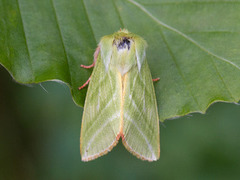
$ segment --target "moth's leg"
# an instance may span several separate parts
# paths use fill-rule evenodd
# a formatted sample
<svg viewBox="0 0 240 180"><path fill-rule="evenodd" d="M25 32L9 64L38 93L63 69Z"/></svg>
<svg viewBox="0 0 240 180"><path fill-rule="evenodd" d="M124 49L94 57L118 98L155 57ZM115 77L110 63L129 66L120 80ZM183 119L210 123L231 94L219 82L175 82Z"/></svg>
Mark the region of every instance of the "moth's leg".
<svg viewBox="0 0 240 180"><path fill-rule="evenodd" d="M84 65L80 65L80 67L87 69L94 67L95 63L96 62L92 62L94 63L88 66Z"/></svg>
<svg viewBox="0 0 240 180"><path fill-rule="evenodd" d="M161 79L159 78L155 78L157 79L152 79L153 82L159 81Z"/></svg>
<svg viewBox="0 0 240 180"><path fill-rule="evenodd" d="M94 59L93 64L92 64L88 66L84 65L81 65L82 68L88 69L94 67L97 60L98 55L100 50L100 46L98 46L95 51L94 55Z"/></svg>
<svg viewBox="0 0 240 180"><path fill-rule="evenodd" d="M94 54L94 59L93 64L89 65L90 66L81 65L82 68L84 68L88 69L94 67L97 60L98 55L100 50L100 46L99 45L96 49L95 53ZM88 80L80 87L78 89L80 90L84 88L84 87L88 85L91 78L91 75Z"/></svg>
<svg viewBox="0 0 240 180"><path fill-rule="evenodd" d="M80 87L78 89L80 90L87 86L88 85L91 78L91 75L88 80Z"/></svg>

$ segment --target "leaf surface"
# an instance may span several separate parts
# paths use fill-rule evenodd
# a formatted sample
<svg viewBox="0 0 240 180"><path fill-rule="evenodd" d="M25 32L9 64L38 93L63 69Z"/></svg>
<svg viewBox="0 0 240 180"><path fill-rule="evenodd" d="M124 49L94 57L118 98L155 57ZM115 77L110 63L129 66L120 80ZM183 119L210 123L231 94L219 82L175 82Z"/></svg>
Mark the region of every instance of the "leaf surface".
<svg viewBox="0 0 240 180"><path fill-rule="evenodd" d="M130 31L141 36L148 42L147 57L153 78L160 77L160 81L155 84L158 108L161 121L194 112L205 112L211 103L218 101L238 102L240 98L240 20L240 0L103 0L99 1L91 0L0 0L0 63L8 70L15 80L21 83L37 83L50 80L59 80L68 84L74 100L78 105L83 106L87 88L81 91L77 90L90 76L91 70L81 69L80 64L88 65L92 63L94 51L101 37L119 30L121 28L126 28Z"/></svg>

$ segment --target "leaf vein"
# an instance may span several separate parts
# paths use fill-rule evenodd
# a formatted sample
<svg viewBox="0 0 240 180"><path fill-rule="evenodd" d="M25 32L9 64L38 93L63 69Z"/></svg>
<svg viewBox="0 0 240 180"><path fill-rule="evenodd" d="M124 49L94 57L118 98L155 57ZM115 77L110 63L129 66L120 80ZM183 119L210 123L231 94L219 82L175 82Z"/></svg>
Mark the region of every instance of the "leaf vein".
<svg viewBox="0 0 240 180"><path fill-rule="evenodd" d="M223 78L220 73L217 67L213 58L211 56L211 60L216 71L218 75L224 86L229 93L230 95L233 99L234 101L235 99L232 93L228 87L223 79Z"/></svg>
<svg viewBox="0 0 240 180"><path fill-rule="evenodd" d="M123 19L122 19L119 11L116 5L115 0L112 0L112 2L117 13L118 17L120 21L120 23L122 27L123 29L124 27Z"/></svg>
<svg viewBox="0 0 240 180"><path fill-rule="evenodd" d="M160 33L164 43L165 43L166 46L170 55L171 56L174 63L178 71L178 72L183 80L187 89L195 102L198 106L201 110L201 107L198 102L196 98L194 96L192 92L188 86L186 82L185 78L180 68L174 55L168 43L164 34L160 28Z"/></svg>
<svg viewBox="0 0 240 180"><path fill-rule="evenodd" d="M95 40L95 41L97 45L97 41L94 33L93 28L90 22L88 13L86 7L84 0L82 0L83 8L87 18L86 19L90 27L91 32Z"/></svg>
<svg viewBox="0 0 240 180"><path fill-rule="evenodd" d="M234 63L227 59L216 54L215 54L207 49L201 45L196 41L182 32L166 24L158 19L153 15L145 8L140 4L133 0L126 0L128 1L140 9L151 18L156 22L163 27L172 31L183 37L190 42L200 49L208 54L213 56L220 60L225 62L231 65L240 70L240 67Z"/></svg>
<svg viewBox="0 0 240 180"><path fill-rule="evenodd" d="M35 81L35 76L34 74L32 62L30 54L29 47L27 40L25 29L23 20L20 7L19 0L17 0L17 4L20 16L20 17L22 24L22 28L24 36L24 38L26 46L27 53L29 58L27 59L29 59L30 67L32 74L32 81Z"/></svg>
<svg viewBox="0 0 240 180"><path fill-rule="evenodd" d="M66 57L67 68L68 70L68 74L70 77L70 86L72 86L72 81L73 83L72 79L72 75L69 64L69 58L67 54L66 49L64 42L62 33L60 27L59 22L56 11L56 8L55 8L53 0L51 0L52 8L53 6L54 15L56 20L57 28L59 32L60 38L62 45L65 57Z"/></svg>

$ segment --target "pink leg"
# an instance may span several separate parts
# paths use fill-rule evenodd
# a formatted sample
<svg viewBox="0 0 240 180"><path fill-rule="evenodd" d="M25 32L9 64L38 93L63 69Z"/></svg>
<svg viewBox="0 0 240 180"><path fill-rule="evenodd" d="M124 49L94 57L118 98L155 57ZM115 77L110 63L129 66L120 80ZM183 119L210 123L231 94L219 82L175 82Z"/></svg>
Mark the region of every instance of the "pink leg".
<svg viewBox="0 0 240 180"><path fill-rule="evenodd" d="M80 87L78 89L80 90L87 86L88 85L91 78L91 75L88 80Z"/></svg>
<svg viewBox="0 0 240 180"><path fill-rule="evenodd" d="M88 66L84 65L79 65L83 68L88 69L94 67L95 63L96 62L92 62L94 63Z"/></svg>
<svg viewBox="0 0 240 180"><path fill-rule="evenodd" d="M153 82L159 81L161 79L159 78L155 78L157 79L152 79Z"/></svg>
<svg viewBox="0 0 240 180"><path fill-rule="evenodd" d="M94 67L97 60L98 55L100 50L100 46L99 45L96 49L95 53L94 54L94 59L93 64L89 65L90 66L82 65L80 66L83 68L88 69Z"/></svg>
<svg viewBox="0 0 240 180"><path fill-rule="evenodd" d="M98 55L100 50L100 46L99 45L96 49L95 53L94 54L94 60L93 64L89 65L90 66L81 65L82 68L88 69L94 67L97 60ZM80 87L78 89L80 90L87 86L88 85L91 78L91 75L88 80Z"/></svg>

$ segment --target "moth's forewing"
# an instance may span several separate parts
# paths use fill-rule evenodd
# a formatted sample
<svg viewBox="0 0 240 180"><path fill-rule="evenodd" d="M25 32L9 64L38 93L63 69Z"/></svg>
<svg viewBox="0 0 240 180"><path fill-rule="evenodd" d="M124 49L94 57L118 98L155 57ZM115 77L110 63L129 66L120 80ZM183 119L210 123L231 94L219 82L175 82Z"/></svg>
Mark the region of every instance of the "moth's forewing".
<svg viewBox="0 0 240 180"><path fill-rule="evenodd" d="M135 155L143 160L153 161L158 159L160 155L159 128L159 123L156 100L151 74L145 57L146 42L140 37L125 30L123 30L113 34L103 37L99 43L100 49L94 69L91 78L85 102L82 123L80 143L80 148L83 161L89 161L107 153L117 144L119 138L121 137L126 148Z"/></svg>

